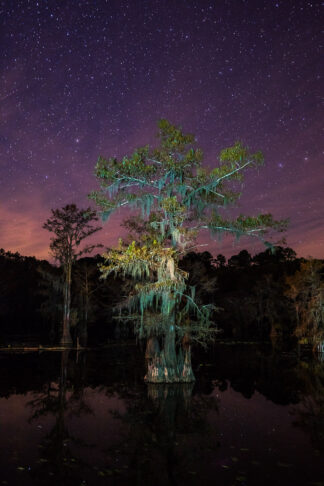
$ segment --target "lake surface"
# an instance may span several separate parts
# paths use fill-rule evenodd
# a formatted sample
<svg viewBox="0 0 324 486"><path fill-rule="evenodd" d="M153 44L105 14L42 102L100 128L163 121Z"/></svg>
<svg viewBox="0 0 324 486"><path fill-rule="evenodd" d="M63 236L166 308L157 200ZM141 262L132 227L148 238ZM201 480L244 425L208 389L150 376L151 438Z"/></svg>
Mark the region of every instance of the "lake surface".
<svg viewBox="0 0 324 486"><path fill-rule="evenodd" d="M134 346L113 346L101 351L24 353L0 352L0 485L167 485L251 485L324 486L324 364L316 360L298 359L294 356L274 355L271 351L251 345L218 345L214 350L194 358L196 385L148 385L143 384L144 366L141 350Z"/></svg>

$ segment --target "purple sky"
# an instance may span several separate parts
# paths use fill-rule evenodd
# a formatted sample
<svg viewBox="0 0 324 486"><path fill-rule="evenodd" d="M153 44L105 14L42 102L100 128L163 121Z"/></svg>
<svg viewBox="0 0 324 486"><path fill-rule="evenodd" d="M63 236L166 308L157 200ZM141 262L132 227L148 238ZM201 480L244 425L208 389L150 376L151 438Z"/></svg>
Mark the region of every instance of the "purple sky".
<svg viewBox="0 0 324 486"><path fill-rule="evenodd" d="M247 174L240 211L254 215L260 212L271 212L277 218L291 218L286 242L301 256L324 257L324 220L323 107L320 103L323 74L320 32L324 22L322 2L299 0L146 0L82 1L19 0L1 2L1 61L0 208L0 247L27 255L48 256L49 233L42 229L42 224L50 215L50 210L74 202L81 207L88 206L87 194L97 186L92 172L98 155L121 156L138 146L155 141L156 121L163 117L195 134L205 154L205 163L210 166L216 165L218 152L239 138L253 150L263 150L266 161L265 168ZM227 238L223 243L210 242L209 250L216 254L222 252L228 256L245 248L253 252L263 249L244 239L235 248ZM119 223L124 215L116 214L95 238L108 246L115 244L120 233Z"/></svg>

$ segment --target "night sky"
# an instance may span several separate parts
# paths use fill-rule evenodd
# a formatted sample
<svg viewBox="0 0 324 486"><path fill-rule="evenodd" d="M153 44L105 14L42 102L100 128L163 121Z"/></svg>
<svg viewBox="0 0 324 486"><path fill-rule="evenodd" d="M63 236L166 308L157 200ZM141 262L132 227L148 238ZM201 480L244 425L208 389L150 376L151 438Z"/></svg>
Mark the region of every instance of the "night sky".
<svg viewBox="0 0 324 486"><path fill-rule="evenodd" d="M321 57L321 29L324 23L320 2L296 0L116 0L51 0L0 1L1 50L0 217L0 247L26 255L48 258L49 233L41 228L51 209L74 202L81 207L88 207L87 193L98 187L92 172L98 156L123 156L137 146L156 142L156 121L163 117L195 134L208 166L213 166L221 149L240 139L253 150L263 150L266 166L247 175L240 210L246 213L271 212L277 218L291 218L286 242L301 256L324 257L324 224L323 107L320 102L324 63ZM228 256L246 248L253 252L263 249L244 238L234 249L230 240L211 243L209 250L216 254L222 252ZM120 233L119 223L126 213L115 215L95 237L106 245L114 245Z"/></svg>

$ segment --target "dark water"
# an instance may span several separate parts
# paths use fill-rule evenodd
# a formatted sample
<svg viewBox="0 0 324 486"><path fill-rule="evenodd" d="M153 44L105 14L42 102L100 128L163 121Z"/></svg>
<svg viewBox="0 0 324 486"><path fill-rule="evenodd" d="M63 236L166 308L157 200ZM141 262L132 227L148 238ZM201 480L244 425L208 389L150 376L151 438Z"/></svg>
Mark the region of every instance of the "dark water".
<svg viewBox="0 0 324 486"><path fill-rule="evenodd" d="M134 346L113 347L99 352L53 352L18 354L1 352L0 360L0 485L205 485L263 485L324 486L324 364L314 360L300 360L292 356L278 356L252 346L219 346L203 358L195 355L195 371L198 382L193 386L145 386L142 379L144 372L141 352Z"/></svg>

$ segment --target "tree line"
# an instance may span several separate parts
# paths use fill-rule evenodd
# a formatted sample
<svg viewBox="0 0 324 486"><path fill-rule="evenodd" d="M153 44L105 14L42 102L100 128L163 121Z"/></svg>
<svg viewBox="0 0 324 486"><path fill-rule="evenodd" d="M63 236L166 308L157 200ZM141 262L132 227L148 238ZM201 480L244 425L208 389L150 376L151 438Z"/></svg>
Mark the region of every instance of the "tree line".
<svg viewBox="0 0 324 486"><path fill-rule="evenodd" d="M275 252L266 250L252 257L245 249L228 259L220 254L214 257L208 252L189 252L178 264L189 275L188 284L196 288L196 299L199 304L213 303L217 309L214 318L217 328L216 339L227 339L270 342L277 348L294 347L298 342L314 346L323 339L323 323L324 261L298 258L291 248L276 247ZM61 338L63 307L63 270L47 261L25 256L0 249L0 278L1 292L0 299L1 345L28 342L48 344L58 344ZM105 261L101 255L83 257L75 262L71 276L71 307L70 314L71 334L75 345L79 342L80 346L102 344L112 340L126 340L134 337L135 322L130 325L123 321L114 319L120 312L119 303L131 293L134 283L130 277L110 277L105 280L101 279L98 266Z"/></svg>

